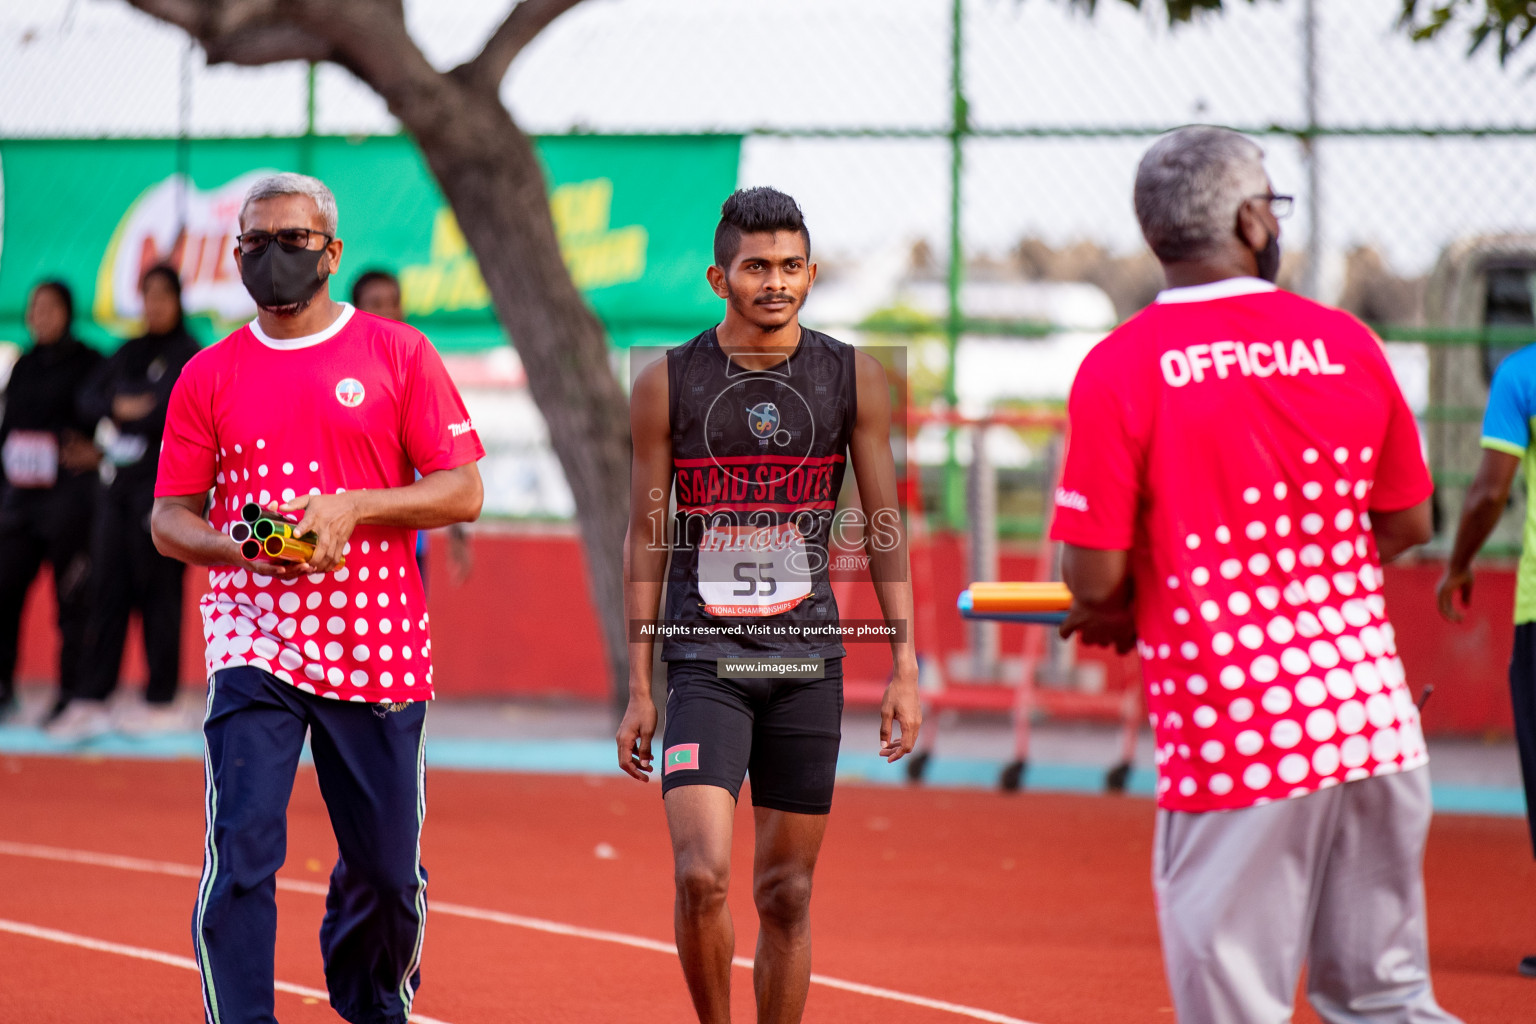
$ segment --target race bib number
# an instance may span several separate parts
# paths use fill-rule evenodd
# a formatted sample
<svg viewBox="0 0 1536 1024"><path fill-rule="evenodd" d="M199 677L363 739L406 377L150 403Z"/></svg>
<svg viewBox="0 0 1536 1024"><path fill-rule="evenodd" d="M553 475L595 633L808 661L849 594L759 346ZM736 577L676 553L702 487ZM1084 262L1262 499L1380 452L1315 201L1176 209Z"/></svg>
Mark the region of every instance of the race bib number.
<svg viewBox="0 0 1536 1024"><path fill-rule="evenodd" d="M0 456L6 477L11 486L27 489L50 488L56 483L58 470L58 439L52 432L28 431L13 431L7 438Z"/></svg>
<svg viewBox="0 0 1536 1024"><path fill-rule="evenodd" d="M698 583L706 614L733 617L779 615L797 605L811 594L812 582L808 573L809 561L803 536L792 522L772 527L713 527L705 531L698 548Z"/></svg>

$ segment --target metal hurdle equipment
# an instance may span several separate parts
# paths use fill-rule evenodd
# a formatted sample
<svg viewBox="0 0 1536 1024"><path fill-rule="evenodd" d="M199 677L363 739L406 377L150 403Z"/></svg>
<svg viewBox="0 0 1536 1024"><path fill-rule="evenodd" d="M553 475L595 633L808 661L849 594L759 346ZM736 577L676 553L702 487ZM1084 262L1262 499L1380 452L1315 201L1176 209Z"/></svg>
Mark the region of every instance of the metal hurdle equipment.
<svg viewBox="0 0 1536 1024"><path fill-rule="evenodd" d="M1064 432L1065 415L1053 412L1002 412L971 418L952 412L911 410L908 417L909 438L922 423L938 423L971 430L970 503L968 578L976 582L959 595L958 611L970 625L968 651L945 666L939 652L933 560L929 528L923 511L917 466L910 452L902 485L908 516L908 533L925 723L918 750L908 758L907 775L914 783L922 780L935 754L942 712L1008 712L1014 732L1014 757L999 774L999 788L1010 792L1022 787L1028 767L1031 720L1037 711L1057 718L1113 720L1121 725L1120 758L1105 773L1106 790L1122 791L1128 779L1142 716L1139 682L1113 693L1066 685L1084 671L1074 666L1075 642L1060 640L1053 629L1026 629L1018 659L1000 657L998 624L1060 625L1071 597L1056 577L1055 549L1049 538L1049 521L1060 462L1060 437L1049 447L1042 495L1044 518L1036 554L1038 582L995 583L998 567L995 471L987 457L984 434L991 427L1048 427ZM878 704L885 681L861 680L844 683L849 702Z"/></svg>

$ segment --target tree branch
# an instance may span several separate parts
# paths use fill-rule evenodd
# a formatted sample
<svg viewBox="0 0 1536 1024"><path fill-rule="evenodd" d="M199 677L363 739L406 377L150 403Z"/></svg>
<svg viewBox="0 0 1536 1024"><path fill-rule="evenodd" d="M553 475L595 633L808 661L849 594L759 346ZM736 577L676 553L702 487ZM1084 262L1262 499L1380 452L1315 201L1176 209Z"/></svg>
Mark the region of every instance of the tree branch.
<svg viewBox="0 0 1536 1024"><path fill-rule="evenodd" d="M138 9L151 16L180 28L197 38L203 15L203 6L191 0L127 0L130 6Z"/></svg>
<svg viewBox="0 0 1536 1024"><path fill-rule="evenodd" d="M487 41L479 55L449 72L468 86L497 89L513 61L523 48L554 20L581 0L519 0Z"/></svg>
<svg viewBox="0 0 1536 1024"><path fill-rule="evenodd" d="M308 31L292 18L281 13L273 0L231 0L227 2L188 0L126 0L131 6L186 31L203 46L209 62L260 65L289 60L317 61L329 59L333 52L332 44L322 34Z"/></svg>
<svg viewBox="0 0 1536 1024"><path fill-rule="evenodd" d="M202 40L209 63L230 63L255 66L293 60L316 62L332 59L334 50L329 42L316 34L293 25L269 25L232 31Z"/></svg>

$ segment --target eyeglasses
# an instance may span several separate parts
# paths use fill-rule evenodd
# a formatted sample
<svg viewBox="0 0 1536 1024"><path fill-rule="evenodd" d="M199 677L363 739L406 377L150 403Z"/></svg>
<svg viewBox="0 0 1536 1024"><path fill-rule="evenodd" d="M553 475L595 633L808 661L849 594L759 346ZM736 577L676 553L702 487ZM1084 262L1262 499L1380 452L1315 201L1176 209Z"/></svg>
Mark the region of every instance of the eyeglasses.
<svg viewBox="0 0 1536 1024"><path fill-rule="evenodd" d="M265 251L274 240L286 251L294 252L310 248L310 241L313 236L325 239L327 244L334 239L334 235L306 228L287 228L276 232L254 231L242 233L236 239L241 253L247 255L258 255Z"/></svg>
<svg viewBox="0 0 1536 1024"><path fill-rule="evenodd" d="M1268 202L1271 213L1276 219L1285 219L1294 211L1295 197L1290 195L1282 195L1266 194L1247 197L1250 199L1263 200Z"/></svg>

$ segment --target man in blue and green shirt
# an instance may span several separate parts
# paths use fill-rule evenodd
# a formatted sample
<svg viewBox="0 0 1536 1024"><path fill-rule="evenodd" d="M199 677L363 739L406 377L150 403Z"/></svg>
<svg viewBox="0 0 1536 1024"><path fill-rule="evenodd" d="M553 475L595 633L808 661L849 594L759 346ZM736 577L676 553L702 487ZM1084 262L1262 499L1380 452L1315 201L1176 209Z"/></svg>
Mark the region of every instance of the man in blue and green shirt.
<svg viewBox="0 0 1536 1024"><path fill-rule="evenodd" d="M1470 604L1473 582L1471 561L1495 528L1507 504L1516 472L1524 465L1528 501L1517 579L1514 646L1509 672L1513 713L1533 845L1536 850L1536 463L1536 445L1532 445L1532 423L1536 413L1536 348L1534 344L1515 353L1502 362L1494 376L1482 427L1482 459L1466 497L1447 569L1436 590L1440 614L1449 621L1460 622L1464 615L1454 599L1459 592L1462 607ZM1536 956L1526 956L1519 965L1520 973L1536 978Z"/></svg>

